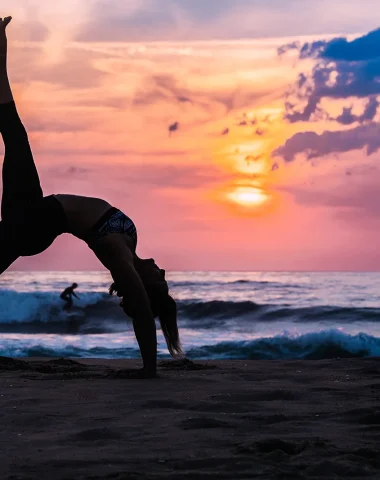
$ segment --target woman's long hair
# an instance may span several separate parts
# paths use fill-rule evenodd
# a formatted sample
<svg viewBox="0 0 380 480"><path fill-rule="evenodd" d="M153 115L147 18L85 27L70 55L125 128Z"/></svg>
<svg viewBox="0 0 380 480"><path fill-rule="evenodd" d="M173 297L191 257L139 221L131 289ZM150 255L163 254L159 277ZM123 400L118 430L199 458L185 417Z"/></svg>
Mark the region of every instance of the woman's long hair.
<svg viewBox="0 0 380 480"><path fill-rule="evenodd" d="M184 356L179 336L177 321L177 306L175 301L169 294L165 298L161 298L157 307L158 309L158 316L161 328L167 344L168 349L171 355L175 358Z"/></svg>
<svg viewBox="0 0 380 480"><path fill-rule="evenodd" d="M179 336L177 321L177 306L175 300L167 293L163 294L146 287L146 289L151 305L152 310L154 317L158 317L160 324L169 352L173 358L184 357L184 355ZM109 294L111 295L115 294L121 296L114 282L109 288ZM121 304L126 314L129 315L127 306L122 302Z"/></svg>

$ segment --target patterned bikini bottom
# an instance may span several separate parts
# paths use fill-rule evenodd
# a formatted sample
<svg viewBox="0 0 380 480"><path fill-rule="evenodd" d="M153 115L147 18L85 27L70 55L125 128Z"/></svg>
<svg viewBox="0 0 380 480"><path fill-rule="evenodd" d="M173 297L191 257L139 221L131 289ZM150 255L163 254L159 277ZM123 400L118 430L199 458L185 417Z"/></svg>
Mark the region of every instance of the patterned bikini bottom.
<svg viewBox="0 0 380 480"><path fill-rule="evenodd" d="M90 231L87 237L87 243L91 243L104 237L112 233L119 233L126 234L133 239L135 249L137 244L137 232L136 227L132 220L121 211L115 207L111 207L95 224Z"/></svg>

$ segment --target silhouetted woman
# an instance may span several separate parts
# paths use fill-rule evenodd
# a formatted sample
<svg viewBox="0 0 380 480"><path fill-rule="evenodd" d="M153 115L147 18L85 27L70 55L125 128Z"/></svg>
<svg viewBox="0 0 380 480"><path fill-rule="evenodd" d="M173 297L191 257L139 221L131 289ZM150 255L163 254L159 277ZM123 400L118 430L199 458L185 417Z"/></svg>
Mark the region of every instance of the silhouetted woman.
<svg viewBox="0 0 380 480"><path fill-rule="evenodd" d="M0 129L5 147L5 154L3 168L3 192L1 208L2 220L0 224L0 274L6 270L18 257L36 255L47 249L57 237L63 233L69 233L86 242L101 262L110 272L114 281L110 289L111 294L114 290L122 300L123 310L133 319L133 326L143 360L143 369L135 375L147 378L156 376L156 363L157 349L156 330L154 318L158 316L171 356L182 355L178 331L176 303L169 294L164 270L160 269L152 259L141 259L136 255L137 233L133 221L122 212L102 199L75 195L57 194L44 197L28 140L27 134L17 112L8 78L6 64L7 50L6 27L11 20L11 16L0 20Z"/></svg>

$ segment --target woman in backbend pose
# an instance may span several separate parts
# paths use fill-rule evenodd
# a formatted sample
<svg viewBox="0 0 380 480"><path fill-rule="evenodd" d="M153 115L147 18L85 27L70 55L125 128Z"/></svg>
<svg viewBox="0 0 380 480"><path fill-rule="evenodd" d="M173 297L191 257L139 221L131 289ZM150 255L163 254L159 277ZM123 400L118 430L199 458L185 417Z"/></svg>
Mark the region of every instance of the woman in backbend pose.
<svg viewBox="0 0 380 480"><path fill-rule="evenodd" d="M86 242L101 262L110 272L114 281L110 288L110 293L116 292L122 299L121 304L126 314L133 318L133 326L143 360L143 369L135 375L145 377L156 377L156 365L157 347L156 330L154 318L158 316L171 356L182 355L178 332L176 303L169 294L164 270L160 269L152 259L140 259L136 254L137 235L134 223L125 214L102 199L82 196L59 194L44 197L28 140L27 134L17 112L8 78L6 62L7 52L7 42L5 30L12 17L0 18L0 129L5 147L5 154L3 168L3 191L1 208L2 220L0 224L0 274L4 272L18 257L36 255L46 250L61 233L69 233Z"/></svg>

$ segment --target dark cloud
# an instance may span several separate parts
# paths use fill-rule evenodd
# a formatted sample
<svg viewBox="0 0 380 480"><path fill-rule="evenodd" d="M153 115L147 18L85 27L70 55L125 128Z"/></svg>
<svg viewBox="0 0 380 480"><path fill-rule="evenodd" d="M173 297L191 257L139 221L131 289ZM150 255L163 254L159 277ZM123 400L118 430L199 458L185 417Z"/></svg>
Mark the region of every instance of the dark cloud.
<svg viewBox="0 0 380 480"><path fill-rule="evenodd" d="M190 90L180 85L178 80L172 76L168 75L154 75L145 79L145 84L136 92L132 104L138 106L148 106L159 101L168 101L184 103L188 102L193 103Z"/></svg>
<svg viewBox="0 0 380 480"><path fill-rule="evenodd" d="M236 126L249 126L256 125L257 123L257 119L255 118L251 118L245 113L241 116L243 117L239 120L237 120Z"/></svg>
<svg viewBox="0 0 380 480"><path fill-rule="evenodd" d="M180 103L192 103L192 100L186 97L182 96L178 96L177 99Z"/></svg>
<svg viewBox="0 0 380 480"><path fill-rule="evenodd" d="M370 155L378 151L380 147L380 124L374 123L362 125L355 128L343 131L325 131L321 135L311 131L301 132L296 134L285 142L285 144L274 151L272 155L281 157L287 162L293 162L298 154L303 154L309 160L335 153L342 153L365 148L366 154Z"/></svg>
<svg viewBox="0 0 380 480"><path fill-rule="evenodd" d="M323 40L319 40L310 43L308 42L300 46L300 58L302 59L311 58L315 58L319 56L328 43L328 41Z"/></svg>
<svg viewBox="0 0 380 480"><path fill-rule="evenodd" d="M273 164L271 168L271 171L275 171L279 169L280 168L278 163L277 162L273 163Z"/></svg>
<svg viewBox="0 0 380 480"><path fill-rule="evenodd" d="M274 155L282 157L287 163L293 161L298 154L302 154L309 160L335 153L340 153L364 149L367 155L371 155L379 149L380 124L375 122L379 104L377 96L380 95L380 28L349 42L346 38L336 38L328 41L320 40L303 44L294 43L281 47L278 53L282 54L297 49L300 59L315 59L316 63L310 74L304 72L300 73L294 86L288 93L285 109L285 117L290 123L320 120L333 121L345 126L359 124L356 128L340 131L326 131L322 134L306 131L294 135L275 151ZM355 113L352 105L344 107L338 116L332 116L322 108L322 99L333 99L342 101L354 98L367 101L361 113Z"/></svg>
<svg viewBox="0 0 380 480"><path fill-rule="evenodd" d="M258 136L263 136L267 131L263 126L259 126L259 122L262 125L269 126L267 125L271 123L270 118L270 116L266 116L266 117L261 119L253 118L249 117L246 113L244 113L241 120L237 120L236 119L237 123L233 124L238 127L247 127L256 126L258 127L254 130L254 134Z"/></svg>
<svg viewBox="0 0 380 480"><path fill-rule="evenodd" d="M166 74L160 75L153 75L146 78L144 83L136 93L132 101L133 105L138 106L150 106L155 103L164 101L167 102L178 102L181 98L183 103L185 100L206 110L210 110L216 104L222 105L225 109L227 113L235 109L245 108L252 105L256 101L273 92L269 90L264 92L254 92L237 86L223 92L204 91L200 87L194 88L189 87L188 84L184 84L183 80L172 75ZM254 125L256 121L243 118L241 122L245 121Z"/></svg>
<svg viewBox="0 0 380 480"><path fill-rule="evenodd" d="M377 29L363 36L350 41L343 37L335 38L329 41L321 40L301 44L297 42L282 46L278 50L279 55L283 54L290 50L296 49L299 50L301 59L310 58L321 58L331 61L338 61L355 62L366 61L379 57L378 47L380 43L380 29Z"/></svg>
<svg viewBox="0 0 380 480"><path fill-rule="evenodd" d="M356 115L352 113L353 107L344 107L342 113L337 117L333 119L336 121L344 125L350 125L357 122L362 123L374 120L377 113L378 105L379 107L379 102L376 97L371 97L368 102L362 114L360 115Z"/></svg>
<svg viewBox="0 0 380 480"><path fill-rule="evenodd" d="M178 130L179 128L179 122L174 122L174 123L170 125L168 129L169 133L169 135L174 132Z"/></svg>
<svg viewBox="0 0 380 480"><path fill-rule="evenodd" d="M363 98L380 94L380 29L349 42L344 38L337 38L330 41L317 41L301 45L291 44L281 48L279 53L283 53L290 49L298 48L300 58L315 58L317 62L310 75L301 73L295 86L289 93L289 98L286 104L286 112L285 117L291 122L308 121L321 112L319 106L322 98L346 99L350 97ZM369 112L363 112L363 116L366 121ZM348 112L345 112L345 117L349 120Z"/></svg>
<svg viewBox="0 0 380 480"><path fill-rule="evenodd" d="M348 42L346 38L338 38L328 42L321 52L320 57L338 61L340 60L352 62L361 61L367 61L380 56L379 48L380 42L380 28L369 33L350 42Z"/></svg>
<svg viewBox="0 0 380 480"><path fill-rule="evenodd" d="M277 49L277 53L280 57L290 51L295 50L299 50L301 46L301 44L299 41L295 41L281 46Z"/></svg>

